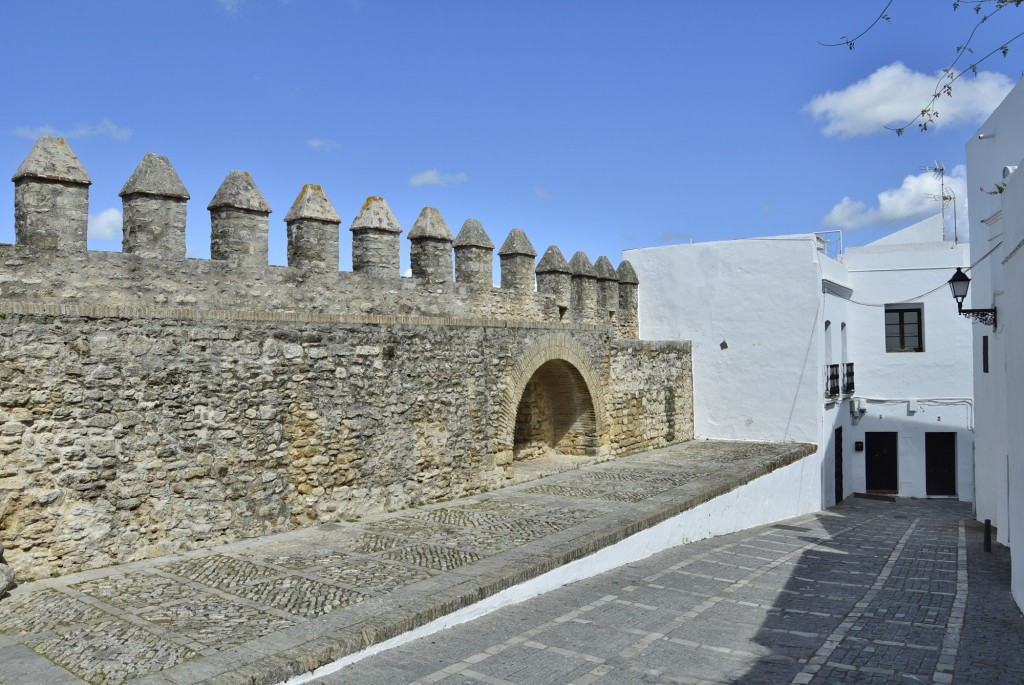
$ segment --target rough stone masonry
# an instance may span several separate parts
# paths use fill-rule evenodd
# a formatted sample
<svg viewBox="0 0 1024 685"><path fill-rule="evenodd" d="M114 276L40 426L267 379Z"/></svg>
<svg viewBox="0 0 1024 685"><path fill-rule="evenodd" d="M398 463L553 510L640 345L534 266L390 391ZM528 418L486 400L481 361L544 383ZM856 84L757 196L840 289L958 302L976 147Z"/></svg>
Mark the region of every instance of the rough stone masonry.
<svg viewBox="0 0 1024 685"><path fill-rule="evenodd" d="M0 547L15 575L26 578L96 567L478 492L509 482L524 459L619 456L693 438L690 345L637 340L637 276L630 265L576 253L569 261L552 245L540 260L524 231L513 228L499 251L501 287L492 286L493 244L478 221L469 218L455 237L438 210L426 207L410 229L412 278L399 277L399 224L383 198L369 197L351 224L353 272L338 271L340 217L320 186L305 185L287 215L288 267L266 263L270 207L248 172L231 171L211 201L211 260L185 257L187 190L166 157L147 154L123 186L123 252L91 252L86 245L89 176L64 139L39 138L15 174L15 245L0 245Z"/></svg>

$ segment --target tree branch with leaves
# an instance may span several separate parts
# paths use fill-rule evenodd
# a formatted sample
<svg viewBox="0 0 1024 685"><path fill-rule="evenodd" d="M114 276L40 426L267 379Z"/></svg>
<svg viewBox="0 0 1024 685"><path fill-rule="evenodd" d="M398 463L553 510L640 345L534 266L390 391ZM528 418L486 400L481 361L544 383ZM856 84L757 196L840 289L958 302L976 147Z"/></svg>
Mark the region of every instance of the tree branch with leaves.
<svg viewBox="0 0 1024 685"><path fill-rule="evenodd" d="M953 97L953 85L962 77L969 73L976 75L980 64L998 54L1005 58L1009 53L1010 46L1024 35L1024 31L1017 33L966 66L961 66L964 57L975 54L974 45L979 29L1007 8L1019 8L1024 0L955 0L952 4L953 12L965 6L971 8L978 19L964 42L956 47L956 56L949 65L942 69L931 98L918 114L901 126L883 126L887 129L894 131L898 136L902 136L908 128L916 124L919 130L926 131L935 124L939 114L937 104L943 96ZM820 45L827 47L845 46L850 50L854 49L857 41L875 29L882 22L892 23L892 16L888 13L895 0L888 0L881 12L866 28L853 37L842 36L839 41L829 43L818 41Z"/></svg>

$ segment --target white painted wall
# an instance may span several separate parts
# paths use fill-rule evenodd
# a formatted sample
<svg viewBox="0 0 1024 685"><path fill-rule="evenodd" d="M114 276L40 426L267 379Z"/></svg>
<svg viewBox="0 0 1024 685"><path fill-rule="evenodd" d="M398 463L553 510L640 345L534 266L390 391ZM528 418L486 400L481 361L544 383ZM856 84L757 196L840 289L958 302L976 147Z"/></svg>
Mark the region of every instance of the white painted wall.
<svg viewBox="0 0 1024 685"><path fill-rule="evenodd" d="M640 277L640 332L642 338L692 340L694 353L694 408L696 437L811 442L818 444L819 490L823 507L835 504L835 428L843 427L843 496L866 490L864 454L853 451L868 430L899 432L899 494L920 497L926 496L926 432L957 432L957 483L959 498L971 502L975 490L971 430L973 425L971 350L971 323L958 315L946 282L958 266L967 266L967 247L943 241L942 218L938 215L866 247L848 249L841 263L823 255L813 234L695 244L625 251ZM884 304L915 301L924 305L925 352L893 353L885 350ZM825 400L825 365L855 363L856 394L870 411L862 417L851 415L849 399Z"/></svg>
<svg viewBox="0 0 1024 685"><path fill-rule="evenodd" d="M852 334L851 350L857 365L857 396L884 399L973 398L972 370L969 363L972 353L972 323L959 315L947 283L957 267L967 266L967 246L941 242L892 244L847 249L844 259L855 295L850 310ZM909 301L923 304L924 352L886 352L884 325L885 305Z"/></svg>
<svg viewBox="0 0 1024 685"><path fill-rule="evenodd" d="M1024 341L1024 171L1018 171L1011 176L1002 197L1002 209L1005 226L1003 251L1007 254L1002 266L1005 292L999 311L1006 349L1013 352L1005 355L1006 411L1009 418L1007 422L1007 441L1011 457L1009 461L1008 522L1006 536L1013 544L1024 533L1024 356L1020 347ZM1024 554L1019 543L1012 546L1011 588L1018 605L1024 607Z"/></svg>
<svg viewBox="0 0 1024 685"><path fill-rule="evenodd" d="M820 443L823 368L820 277L815 238L810 234L773 239L741 240L628 250L622 256L633 264L640 281L640 336L645 339L691 340L693 347L695 433L696 437Z"/></svg>
<svg viewBox="0 0 1024 685"><path fill-rule="evenodd" d="M848 430L850 446L858 441L866 442L866 432L898 432L898 474L899 496L926 498L925 446L926 432L957 432L957 488L959 500L972 501L974 474L972 453L971 408L968 403L952 404L919 401L916 410L911 412L907 401L865 401L866 412ZM851 448L848 457L852 470L852 491L862 492L866 490L865 452L856 452Z"/></svg>
<svg viewBox="0 0 1024 685"><path fill-rule="evenodd" d="M976 514L980 520L991 519L998 529L998 540L1012 547L1014 596L1020 605L1024 596L1024 551L1013 545L1013 528L1020 530L1024 522L1014 512L1020 505L1024 483L1017 472L1019 460L1023 458L1024 443L1016 442L1022 420L1018 397L1023 379L1019 365L1021 339L1014 321L1024 314L1020 307L1016 257L1009 257L1020 231L1019 184L1011 181L1003 194L990 194L1003 179L1003 167L1019 165L1024 155L1024 90L1019 83L966 144L971 253L971 290L967 306L975 308L996 307L999 311L999 327L995 330L979 324L974 325L976 428L975 452L977 501ZM988 335L990 372L986 374L981 371L982 337Z"/></svg>
<svg viewBox="0 0 1024 685"><path fill-rule="evenodd" d="M843 257L854 293L849 305L850 354L856 370L856 394L867 410L852 426L851 441L864 441L866 432L898 432L898 483L900 496L925 497L925 436L927 432L957 432L957 494L962 501L974 500L973 413L972 323L958 314L947 283L956 268L968 265L967 247L943 240L942 217L937 215L867 246L847 249ZM924 352L886 352L884 330L884 305L909 301L923 304ZM855 491L865 490L865 452L852 453Z"/></svg>

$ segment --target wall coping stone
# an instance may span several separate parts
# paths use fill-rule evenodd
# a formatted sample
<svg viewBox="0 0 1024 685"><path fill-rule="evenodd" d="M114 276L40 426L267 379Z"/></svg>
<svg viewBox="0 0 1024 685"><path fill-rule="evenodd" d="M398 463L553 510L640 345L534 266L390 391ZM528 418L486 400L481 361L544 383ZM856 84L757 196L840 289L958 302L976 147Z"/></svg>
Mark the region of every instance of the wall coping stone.
<svg viewBox="0 0 1024 685"><path fill-rule="evenodd" d="M384 198L376 196L370 196L365 201L350 227L350 231L372 230L400 234L402 229Z"/></svg>
<svg viewBox="0 0 1024 685"><path fill-rule="evenodd" d="M602 254L594 264L594 269L596 276L599 281L613 281L618 282L619 278L617 272L608 258Z"/></svg>
<svg viewBox="0 0 1024 685"><path fill-rule="evenodd" d="M518 255L536 257L537 254L535 249L524 232L521 228L513 228L506 239L499 251L499 256L507 256Z"/></svg>
<svg viewBox="0 0 1024 685"><path fill-rule="evenodd" d="M246 210L256 213L269 215L272 211L271 207L247 171L232 170L227 175L207 207L210 210L225 207Z"/></svg>
<svg viewBox="0 0 1024 685"><path fill-rule="evenodd" d="M286 223L302 219L309 219L329 223L340 224L341 218L320 185L305 184L299 193L284 219Z"/></svg>
<svg viewBox="0 0 1024 685"><path fill-rule="evenodd" d="M449 242L454 241L450 230L438 209L431 207L424 207L416 220L407 236L409 240L428 239Z"/></svg>
<svg viewBox="0 0 1024 685"><path fill-rule="evenodd" d="M39 138L19 167L12 178L14 182L26 177L38 178L53 181L61 181L91 186L92 180L75 154L67 144L63 137L45 136Z"/></svg>
<svg viewBox="0 0 1024 685"><path fill-rule="evenodd" d="M473 218L469 218L464 223L459 233L454 240L454 247L477 247L493 250L495 246L486 233L481 223L477 220Z"/></svg>
<svg viewBox="0 0 1024 685"><path fill-rule="evenodd" d="M556 245L551 245L546 250L535 270L537 274L548 273L560 273L571 274L572 271L560 250Z"/></svg>
<svg viewBox="0 0 1024 685"><path fill-rule="evenodd" d="M572 275L578 277L596 278L596 273L593 266L585 253L581 251L577 251L573 256L569 263Z"/></svg>
<svg viewBox="0 0 1024 685"><path fill-rule="evenodd" d="M184 200L188 200L190 195L166 156L150 153L146 153L122 188L119 194L121 198L137 194L152 195Z"/></svg>
<svg viewBox="0 0 1024 685"><path fill-rule="evenodd" d="M622 260L617 271L619 283L638 285L640 283L634 268L628 260Z"/></svg>

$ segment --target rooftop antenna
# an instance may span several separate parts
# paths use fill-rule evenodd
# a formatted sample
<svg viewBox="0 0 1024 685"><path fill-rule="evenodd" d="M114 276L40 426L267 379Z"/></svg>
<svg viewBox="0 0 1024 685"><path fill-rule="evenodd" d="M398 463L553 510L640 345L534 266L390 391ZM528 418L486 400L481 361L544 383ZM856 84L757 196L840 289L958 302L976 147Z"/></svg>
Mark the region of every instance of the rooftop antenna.
<svg viewBox="0 0 1024 685"><path fill-rule="evenodd" d="M931 173L935 179L940 181L940 194L928 194L929 198L937 201L941 201L941 211L943 226L943 234L944 240L946 233L946 223L945 212L948 205L951 201L953 208L953 225L954 245L958 244L956 206L956 197L952 188L946 188L944 184L944 165L940 162L934 161L932 166L928 166L922 167L922 172Z"/></svg>

